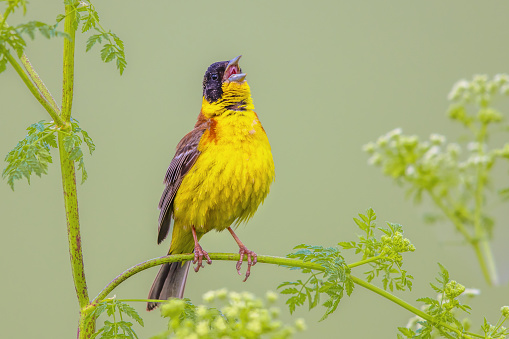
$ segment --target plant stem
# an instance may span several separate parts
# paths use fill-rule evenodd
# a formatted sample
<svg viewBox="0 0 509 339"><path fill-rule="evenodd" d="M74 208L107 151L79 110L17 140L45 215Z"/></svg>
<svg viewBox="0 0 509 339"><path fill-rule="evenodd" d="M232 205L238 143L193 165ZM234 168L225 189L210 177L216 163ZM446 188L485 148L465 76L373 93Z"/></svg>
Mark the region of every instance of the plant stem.
<svg viewBox="0 0 509 339"><path fill-rule="evenodd" d="M85 276L81 243L76 181L75 172L74 161L69 159L69 153L65 150L64 143L64 135L59 132L58 139L66 215L69 247L73 278L77 296L80 307L80 318L78 330L78 338L87 338L91 337L95 330L95 319L91 319L88 323L85 319L85 315L89 301L87 286ZM74 67L75 31L74 27L75 15L72 5L65 5L65 12L66 15L65 20L64 29L70 39L64 39L63 64L63 81L62 106L61 117L66 123L70 123L73 95Z"/></svg>
<svg viewBox="0 0 509 339"><path fill-rule="evenodd" d="M128 269L114 279L94 298L89 307L94 307L103 300L121 283L130 277L146 269L166 263L194 260L194 254L179 254L177 255L170 255L151 259L136 265ZM466 335L459 330L445 323L438 322L431 316L384 290L377 287L357 277L349 275L353 282L358 285L372 291L404 308L418 316L432 323L434 326L446 328L457 333L460 338L473 338L471 337L483 338L482 336L469 332ZM281 266L306 268L323 272L325 269L319 264L311 262L306 262L298 259L259 255L257 259L258 263L276 264ZM219 260L238 261L240 258L240 254L226 253L209 253L211 260ZM372 258L348 265L350 268L362 265L363 264L372 261ZM133 301L139 301L137 298ZM247 260L247 255L244 259Z"/></svg>
<svg viewBox="0 0 509 339"><path fill-rule="evenodd" d="M473 247L482 271L484 277L488 284L492 285L496 280L496 271L493 258L489 244L483 236L482 242L477 236L477 230L475 238L471 236L461 221L448 207L444 205L440 198L434 194L430 189L428 192L433 201L452 222L456 228ZM476 217L474 215L474 224L475 222ZM484 256L482 250L482 249L484 249Z"/></svg>
<svg viewBox="0 0 509 339"><path fill-rule="evenodd" d="M41 93L30 79L30 78L13 56L9 53L11 52L0 45L0 51L4 55L11 65L21 78L27 87L34 96L39 102L46 110L58 126L66 126L67 124L60 116L59 111L54 109L50 103L46 100L45 96Z"/></svg>
<svg viewBox="0 0 509 339"><path fill-rule="evenodd" d="M473 243L473 239L472 237L468 232L463 224L454 214L451 210L444 205L439 197L435 194L434 194L432 190L428 190L428 192L430 196L434 202L442 211L453 223L456 228L465 238L468 242Z"/></svg>
<svg viewBox="0 0 509 339"><path fill-rule="evenodd" d="M72 106L73 94L74 72L74 62L75 40L75 28L74 30L75 13L72 5L65 5L65 15L64 31L69 35L69 39L64 39L63 64L63 82L62 105L62 118L66 121L70 120Z"/></svg>
<svg viewBox="0 0 509 339"><path fill-rule="evenodd" d="M122 273L113 280L92 300L91 305L99 302L106 298L117 286L130 277L146 269L166 263L186 261L193 260L194 256L193 254L177 254L151 259L136 265L128 269ZM310 262L306 262L296 259L267 256L258 256L256 260L260 263L276 264L279 265L297 267L308 268L323 271L322 265ZM226 253L209 253L210 258L213 260L219 260L238 261L240 257L240 254ZM247 260L247 256L245 256L245 260Z"/></svg>
<svg viewBox="0 0 509 339"><path fill-rule="evenodd" d="M484 259L481 264L485 278L490 285L498 285L498 279L495 264L486 230L482 223L482 210L484 198L483 196L486 179L486 165L483 161L479 161L477 168L477 180L474 195L475 199L474 218L474 224L475 236L473 245L476 246L476 254ZM483 146L486 140L487 128L487 123L484 122L479 130L477 134L478 150L478 155L481 160L485 155Z"/></svg>
<svg viewBox="0 0 509 339"><path fill-rule="evenodd" d="M433 317L391 294L386 291L375 286L361 279L354 276L350 275L350 277L354 283L382 296L422 318L428 321L437 327L443 327L455 332L458 334L459 338L472 338L470 337L484 338L483 336L468 332L467 336L458 329L451 326L445 323L437 322Z"/></svg>
<svg viewBox="0 0 509 339"><path fill-rule="evenodd" d="M37 87L39 91L44 97L49 104L50 104L54 111L60 114L60 108L51 94L49 90L37 73L25 53L24 52L20 59L28 74Z"/></svg>
<svg viewBox="0 0 509 339"><path fill-rule="evenodd" d="M373 257L372 257L368 259L363 260L358 262L353 263L348 265L349 268L353 268L359 266L372 262L379 260L384 260L384 257L381 255Z"/></svg>

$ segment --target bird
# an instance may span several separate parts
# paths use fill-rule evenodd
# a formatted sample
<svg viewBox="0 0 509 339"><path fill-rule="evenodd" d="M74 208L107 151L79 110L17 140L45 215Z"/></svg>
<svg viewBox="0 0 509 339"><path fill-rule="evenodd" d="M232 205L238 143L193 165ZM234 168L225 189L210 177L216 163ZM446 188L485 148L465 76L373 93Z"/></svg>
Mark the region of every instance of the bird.
<svg viewBox="0 0 509 339"><path fill-rule="evenodd" d="M173 223L169 255L195 252L193 262L196 273L203 265L204 260L209 264L213 263L208 254L198 243L202 236L212 230L221 231L228 229L239 247L240 260L235 264L239 276L245 254L247 258L247 268L244 281L250 276L251 267L257 263L257 254L246 247L236 234L233 229L250 219L269 193L270 187L275 178L274 162L268 137L254 109L250 88L239 65L240 55L230 60L217 62L210 65L206 71L202 82L203 92L201 108L194 128L180 140L176 148L176 152L169 166L164 179L164 189L158 206L159 210L158 245L166 238ZM152 300L165 300L173 297L182 299L191 261L162 264L150 290L148 298ZM147 311L157 307L159 302L147 302Z"/></svg>

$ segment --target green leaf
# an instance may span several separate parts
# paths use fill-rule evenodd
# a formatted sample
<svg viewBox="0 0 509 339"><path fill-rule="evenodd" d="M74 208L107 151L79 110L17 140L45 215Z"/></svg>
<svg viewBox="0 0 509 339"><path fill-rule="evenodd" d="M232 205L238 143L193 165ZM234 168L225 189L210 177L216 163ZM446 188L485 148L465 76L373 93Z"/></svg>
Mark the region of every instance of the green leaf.
<svg viewBox="0 0 509 339"><path fill-rule="evenodd" d="M40 176L47 173L48 165L53 161L49 150L56 147L55 134L54 136L53 124L41 122L30 125L27 129L28 133L26 137L17 144L15 148L10 151L4 159L8 164L1 176L6 179L12 190L14 190L14 181L25 177L30 185L30 176L33 174Z"/></svg>
<svg viewBox="0 0 509 339"><path fill-rule="evenodd" d="M6 66L8 61L4 56L5 55L0 55L0 73L4 72L6 70Z"/></svg>
<svg viewBox="0 0 509 339"><path fill-rule="evenodd" d="M398 330L407 338L412 338L417 334L414 331L408 328L404 327L398 327ZM398 336L399 338L399 335Z"/></svg>
<svg viewBox="0 0 509 339"><path fill-rule="evenodd" d="M144 326L144 324L143 320L139 315L134 308L127 304L120 302L117 301L118 304L117 305L120 310L136 321L142 326Z"/></svg>
<svg viewBox="0 0 509 339"><path fill-rule="evenodd" d="M61 31L56 30L56 25L49 25L45 23L37 21L30 21L30 22L16 26L16 30L21 34L26 34L33 40L35 37L35 31L39 31L43 36L47 38L58 37L64 37L70 40L70 36L66 33Z"/></svg>
<svg viewBox="0 0 509 339"><path fill-rule="evenodd" d="M90 36L87 41L86 48L86 52L87 52L97 43L101 43L102 39L102 34L97 34Z"/></svg>

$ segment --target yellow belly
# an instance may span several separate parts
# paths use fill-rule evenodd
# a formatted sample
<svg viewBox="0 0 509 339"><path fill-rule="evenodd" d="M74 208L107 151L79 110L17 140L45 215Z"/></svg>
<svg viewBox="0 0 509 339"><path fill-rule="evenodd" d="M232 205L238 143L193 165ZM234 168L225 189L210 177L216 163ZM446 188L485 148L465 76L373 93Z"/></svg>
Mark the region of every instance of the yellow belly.
<svg viewBox="0 0 509 339"><path fill-rule="evenodd" d="M220 231L230 226L247 220L252 217L269 192L270 185L274 179L274 165L269 143L266 135L255 113L247 111L241 116L228 116L216 119L214 131L206 131L202 137L198 149L202 152L193 167L186 175L175 197L174 208L175 227L181 227L186 229L194 225L197 231L205 233L213 229Z"/></svg>

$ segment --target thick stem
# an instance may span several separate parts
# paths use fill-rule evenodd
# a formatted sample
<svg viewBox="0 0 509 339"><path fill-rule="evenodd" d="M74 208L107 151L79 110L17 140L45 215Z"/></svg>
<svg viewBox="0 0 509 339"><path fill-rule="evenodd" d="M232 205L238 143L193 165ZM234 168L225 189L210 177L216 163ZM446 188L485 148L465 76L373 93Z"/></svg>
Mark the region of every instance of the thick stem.
<svg viewBox="0 0 509 339"><path fill-rule="evenodd" d="M64 195L70 256L73 276L76 292L80 307L80 318L78 330L78 338L89 338L93 335L95 328L95 318L89 322L85 322L85 312L89 303L89 298L85 276L81 244L81 240L78 207L76 180L74 162L69 159L69 155L64 146L64 135L60 132L58 138ZM72 5L65 5L65 21L64 30L69 35L69 39L64 39L63 64L63 86L61 118L68 123L70 122L73 96L74 68L75 32L74 26L75 16L75 12Z"/></svg>
<svg viewBox="0 0 509 339"><path fill-rule="evenodd" d="M85 307L89 302L84 270L79 222L79 218L77 193L74 162L69 159L69 154L64 147L64 134L58 133L58 144L60 156L63 189L65 206L70 257L72 269L72 273L80 308Z"/></svg>
<svg viewBox="0 0 509 339"><path fill-rule="evenodd" d="M73 6L67 5L65 7L65 19L64 30L69 35L69 39L64 39L63 64L63 82L62 105L62 118L66 121L70 120L72 106L73 94L74 72L74 63L75 41L75 28L74 30L75 12Z"/></svg>

